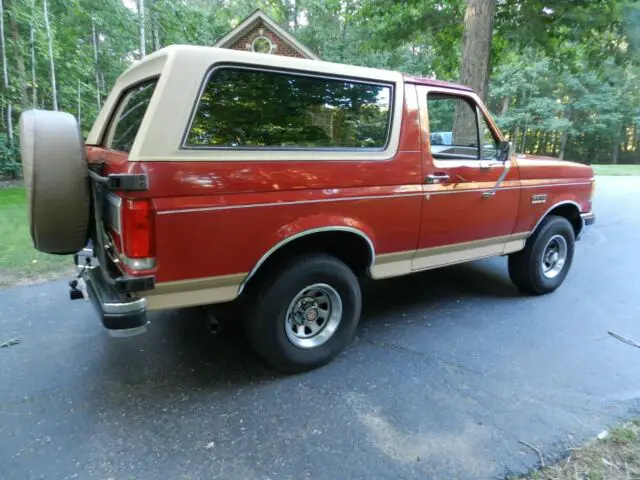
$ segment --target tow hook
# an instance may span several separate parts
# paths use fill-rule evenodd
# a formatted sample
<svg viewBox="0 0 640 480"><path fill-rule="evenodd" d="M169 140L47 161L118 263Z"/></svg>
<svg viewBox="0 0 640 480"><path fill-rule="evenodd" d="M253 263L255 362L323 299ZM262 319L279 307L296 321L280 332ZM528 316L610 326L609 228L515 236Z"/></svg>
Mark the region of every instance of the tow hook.
<svg viewBox="0 0 640 480"><path fill-rule="evenodd" d="M84 295L82 291L78 287L78 279L73 279L69 281L70 292L69 290L70 299L73 300L84 299Z"/></svg>
<svg viewBox="0 0 640 480"><path fill-rule="evenodd" d="M69 292L70 300L87 299L86 289L84 287L82 276L84 269L91 266L91 258L85 256L85 265L78 265L78 255L76 255L76 264L79 272L77 276L73 279L69 281L70 292Z"/></svg>

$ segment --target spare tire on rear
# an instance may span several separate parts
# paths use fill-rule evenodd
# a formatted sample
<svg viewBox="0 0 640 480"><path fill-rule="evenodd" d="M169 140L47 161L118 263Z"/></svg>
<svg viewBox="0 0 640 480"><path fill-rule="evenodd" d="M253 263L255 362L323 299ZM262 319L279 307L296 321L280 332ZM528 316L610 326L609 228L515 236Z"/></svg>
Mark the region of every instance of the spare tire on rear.
<svg viewBox="0 0 640 480"><path fill-rule="evenodd" d="M77 252L85 246L88 234L90 200L88 171L84 150L84 144L77 122L71 114L60 112L32 110L23 112L20 118L20 146L28 205L28 212L31 236L35 248L42 252L54 254L69 254Z"/></svg>

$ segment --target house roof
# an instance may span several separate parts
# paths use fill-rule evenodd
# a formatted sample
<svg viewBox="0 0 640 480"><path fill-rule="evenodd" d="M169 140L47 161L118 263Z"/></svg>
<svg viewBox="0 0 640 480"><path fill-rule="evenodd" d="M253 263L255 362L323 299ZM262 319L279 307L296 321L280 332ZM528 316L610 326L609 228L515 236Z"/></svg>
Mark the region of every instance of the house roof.
<svg viewBox="0 0 640 480"><path fill-rule="evenodd" d="M317 56L285 30L266 14L259 9L257 9L236 27L219 40L212 46L222 48L229 47L244 35L251 30L261 21L270 29L288 43L302 55L306 58L314 60L320 60Z"/></svg>

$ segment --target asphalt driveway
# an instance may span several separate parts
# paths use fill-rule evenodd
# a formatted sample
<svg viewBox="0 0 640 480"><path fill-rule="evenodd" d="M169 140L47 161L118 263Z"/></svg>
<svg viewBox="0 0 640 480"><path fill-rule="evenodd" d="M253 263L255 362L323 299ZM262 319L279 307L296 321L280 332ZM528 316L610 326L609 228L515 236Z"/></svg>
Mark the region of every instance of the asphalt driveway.
<svg viewBox="0 0 640 480"><path fill-rule="evenodd" d="M67 301L65 282L0 291L0 342L17 337L21 344L0 349L0 479L283 479L500 478L536 465L538 456L517 441L523 440L539 447L549 459L591 437L616 420L639 411L640 403L640 350L608 336L608 330L640 342L640 178L603 177L598 180L596 205L597 225L578 246L574 266L565 284L555 294L536 298L520 296L508 281L505 259L493 259L369 285L365 289L365 313L355 342L335 363L308 374L290 377L277 375L252 354L241 335L233 331L211 337L198 311L171 312L153 316L149 334L126 340L108 339L87 303Z"/></svg>

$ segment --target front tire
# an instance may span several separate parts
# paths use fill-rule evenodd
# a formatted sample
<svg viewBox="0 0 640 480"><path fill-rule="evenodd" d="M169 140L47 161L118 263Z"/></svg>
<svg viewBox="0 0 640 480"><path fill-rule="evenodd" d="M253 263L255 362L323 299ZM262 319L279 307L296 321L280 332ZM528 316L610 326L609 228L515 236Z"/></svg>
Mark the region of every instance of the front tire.
<svg viewBox="0 0 640 480"><path fill-rule="evenodd" d="M338 259L324 254L312 254L303 256L268 274L247 313L245 324L248 339L258 354L279 370L289 373L308 371L328 363L346 347L353 337L361 313L361 293L358 281L351 269Z"/></svg>
<svg viewBox="0 0 640 480"><path fill-rule="evenodd" d="M540 295L552 292L562 284L568 273L573 259L575 244L575 234L571 223L564 217L550 215L543 220L534 233L527 241L524 249L509 256L508 265L509 275L512 281L520 291L531 294Z"/></svg>

